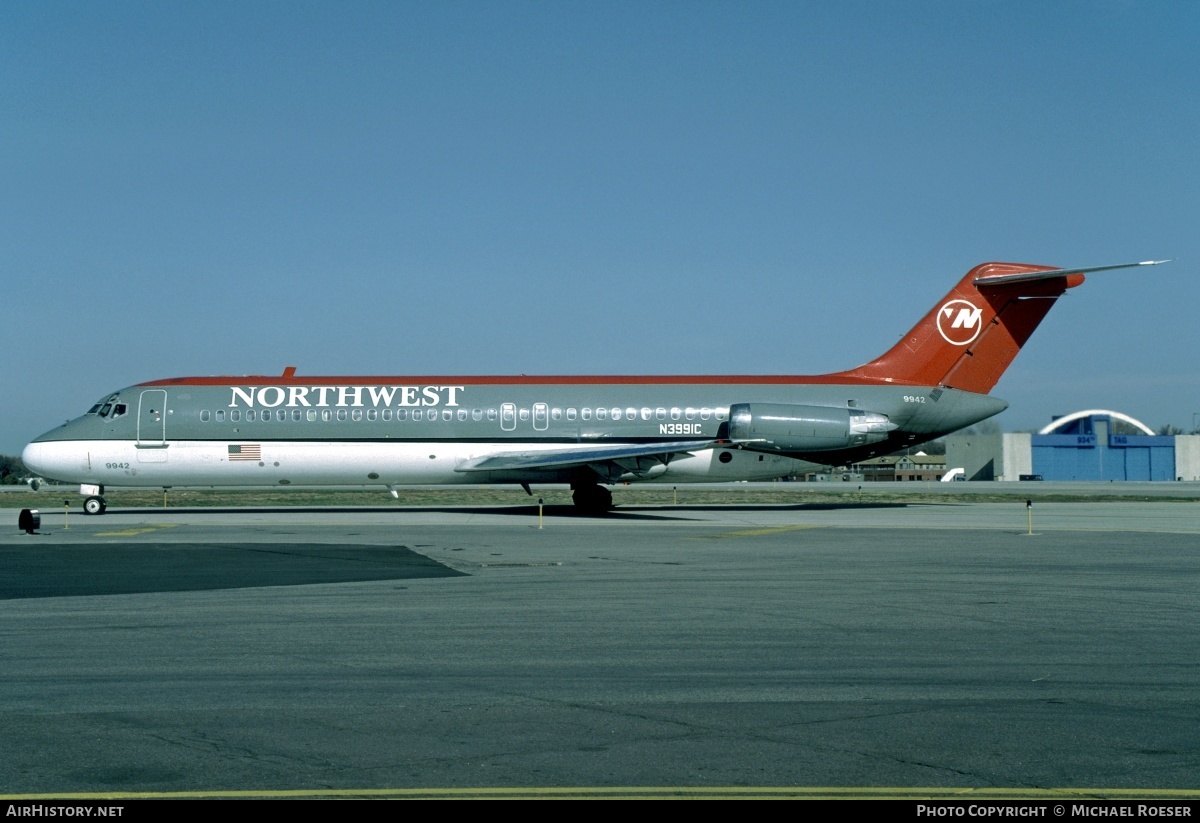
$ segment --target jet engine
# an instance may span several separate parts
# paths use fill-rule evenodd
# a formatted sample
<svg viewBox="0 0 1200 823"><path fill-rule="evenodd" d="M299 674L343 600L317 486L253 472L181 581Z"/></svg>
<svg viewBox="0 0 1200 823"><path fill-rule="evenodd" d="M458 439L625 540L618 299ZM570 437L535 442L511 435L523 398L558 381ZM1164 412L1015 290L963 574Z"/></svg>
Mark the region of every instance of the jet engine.
<svg viewBox="0 0 1200 823"><path fill-rule="evenodd" d="M803 453L842 449L881 442L897 427L884 414L857 409L783 404L754 403L750 404L735 404L730 407L729 438L734 441L744 441L745 447L753 450Z"/></svg>

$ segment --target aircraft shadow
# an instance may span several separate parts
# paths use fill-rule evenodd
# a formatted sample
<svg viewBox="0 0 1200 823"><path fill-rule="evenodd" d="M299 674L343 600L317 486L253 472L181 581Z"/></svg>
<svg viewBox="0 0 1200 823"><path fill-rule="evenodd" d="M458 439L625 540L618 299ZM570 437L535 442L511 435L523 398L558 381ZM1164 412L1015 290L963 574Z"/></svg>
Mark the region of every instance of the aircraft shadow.
<svg viewBox="0 0 1200 823"><path fill-rule="evenodd" d="M843 503L803 503L640 505L619 505L605 515L583 513L570 504L547 505L543 507L543 517L549 517L602 522L615 519L630 520L642 519L656 521L690 519L682 516L672 516L671 511L731 512L828 511L851 509L898 509L915 505L910 503L848 501ZM190 515L217 514L278 514L301 513L309 514L332 513L348 514L363 513L375 514L388 513L399 515L419 513L483 515L537 518L537 505L505 506L402 506L371 507L355 506L300 507L290 506L260 507L193 507L126 509L109 509L109 515L127 514L148 517L185 513ZM925 503L916 505L950 505L954 504Z"/></svg>
<svg viewBox="0 0 1200 823"><path fill-rule="evenodd" d="M537 505L488 507L433 506L375 507L298 507L292 506L270 507L189 507L136 509L132 508L110 508L105 516L126 514L147 517L161 516L184 513L190 515L219 514L318 514L339 513L344 514L367 513L372 514L387 513L399 515L419 513L490 515L537 518ZM550 517L603 521L612 519L683 520L688 518L677 518L661 514L637 514L634 512L657 512L670 511L661 507L643 507L621 506L604 515L595 515L578 512L572 504L543 506L543 516ZM724 508L713 505L713 509Z"/></svg>
<svg viewBox="0 0 1200 823"><path fill-rule="evenodd" d="M670 507L696 511L718 511L741 512L768 511L826 511L850 509L890 509L905 508L912 505L907 503L860 502L848 502L844 503L809 503L787 504L686 504ZM622 506L621 509L640 510L648 507L630 506Z"/></svg>
<svg viewBox="0 0 1200 823"><path fill-rule="evenodd" d="M39 543L3 549L5 573L0 579L0 600L127 594L198 591L465 576L461 573L401 545L340 547L326 544L306 544L132 543L83 546Z"/></svg>

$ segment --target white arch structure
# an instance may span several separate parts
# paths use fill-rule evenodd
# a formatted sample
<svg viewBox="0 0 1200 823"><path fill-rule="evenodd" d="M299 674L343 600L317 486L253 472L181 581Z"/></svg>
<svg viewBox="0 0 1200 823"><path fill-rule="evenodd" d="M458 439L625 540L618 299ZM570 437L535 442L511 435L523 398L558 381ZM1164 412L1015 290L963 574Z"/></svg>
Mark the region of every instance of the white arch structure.
<svg viewBox="0 0 1200 823"><path fill-rule="evenodd" d="M1139 429L1149 436L1156 433L1143 423L1132 417L1116 411L1099 409L1091 409L1072 413L1057 419L1039 431L1039 434L1050 434L1070 423L1083 418L1095 416L1105 416L1128 423Z"/></svg>

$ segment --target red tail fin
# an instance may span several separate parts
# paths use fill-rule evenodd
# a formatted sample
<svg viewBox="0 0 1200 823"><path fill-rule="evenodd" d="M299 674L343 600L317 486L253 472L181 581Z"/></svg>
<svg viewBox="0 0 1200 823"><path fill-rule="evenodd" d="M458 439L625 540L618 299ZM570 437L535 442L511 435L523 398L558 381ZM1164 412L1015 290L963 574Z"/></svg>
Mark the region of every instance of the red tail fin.
<svg viewBox="0 0 1200 823"><path fill-rule="evenodd" d="M975 267L893 348L875 361L838 375L861 380L932 386L941 385L978 393L989 392L1061 294L1085 280L1080 270L1064 270L1045 266L992 262Z"/></svg>

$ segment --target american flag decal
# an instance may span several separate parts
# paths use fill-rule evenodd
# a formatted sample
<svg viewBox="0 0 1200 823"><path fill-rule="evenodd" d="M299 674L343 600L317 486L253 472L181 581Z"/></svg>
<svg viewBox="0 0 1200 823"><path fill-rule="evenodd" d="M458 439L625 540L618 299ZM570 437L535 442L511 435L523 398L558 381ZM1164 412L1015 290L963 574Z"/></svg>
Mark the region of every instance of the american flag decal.
<svg viewBox="0 0 1200 823"><path fill-rule="evenodd" d="M261 446L258 444L244 444L240 445L228 445L228 459L231 461L240 460L261 461Z"/></svg>

